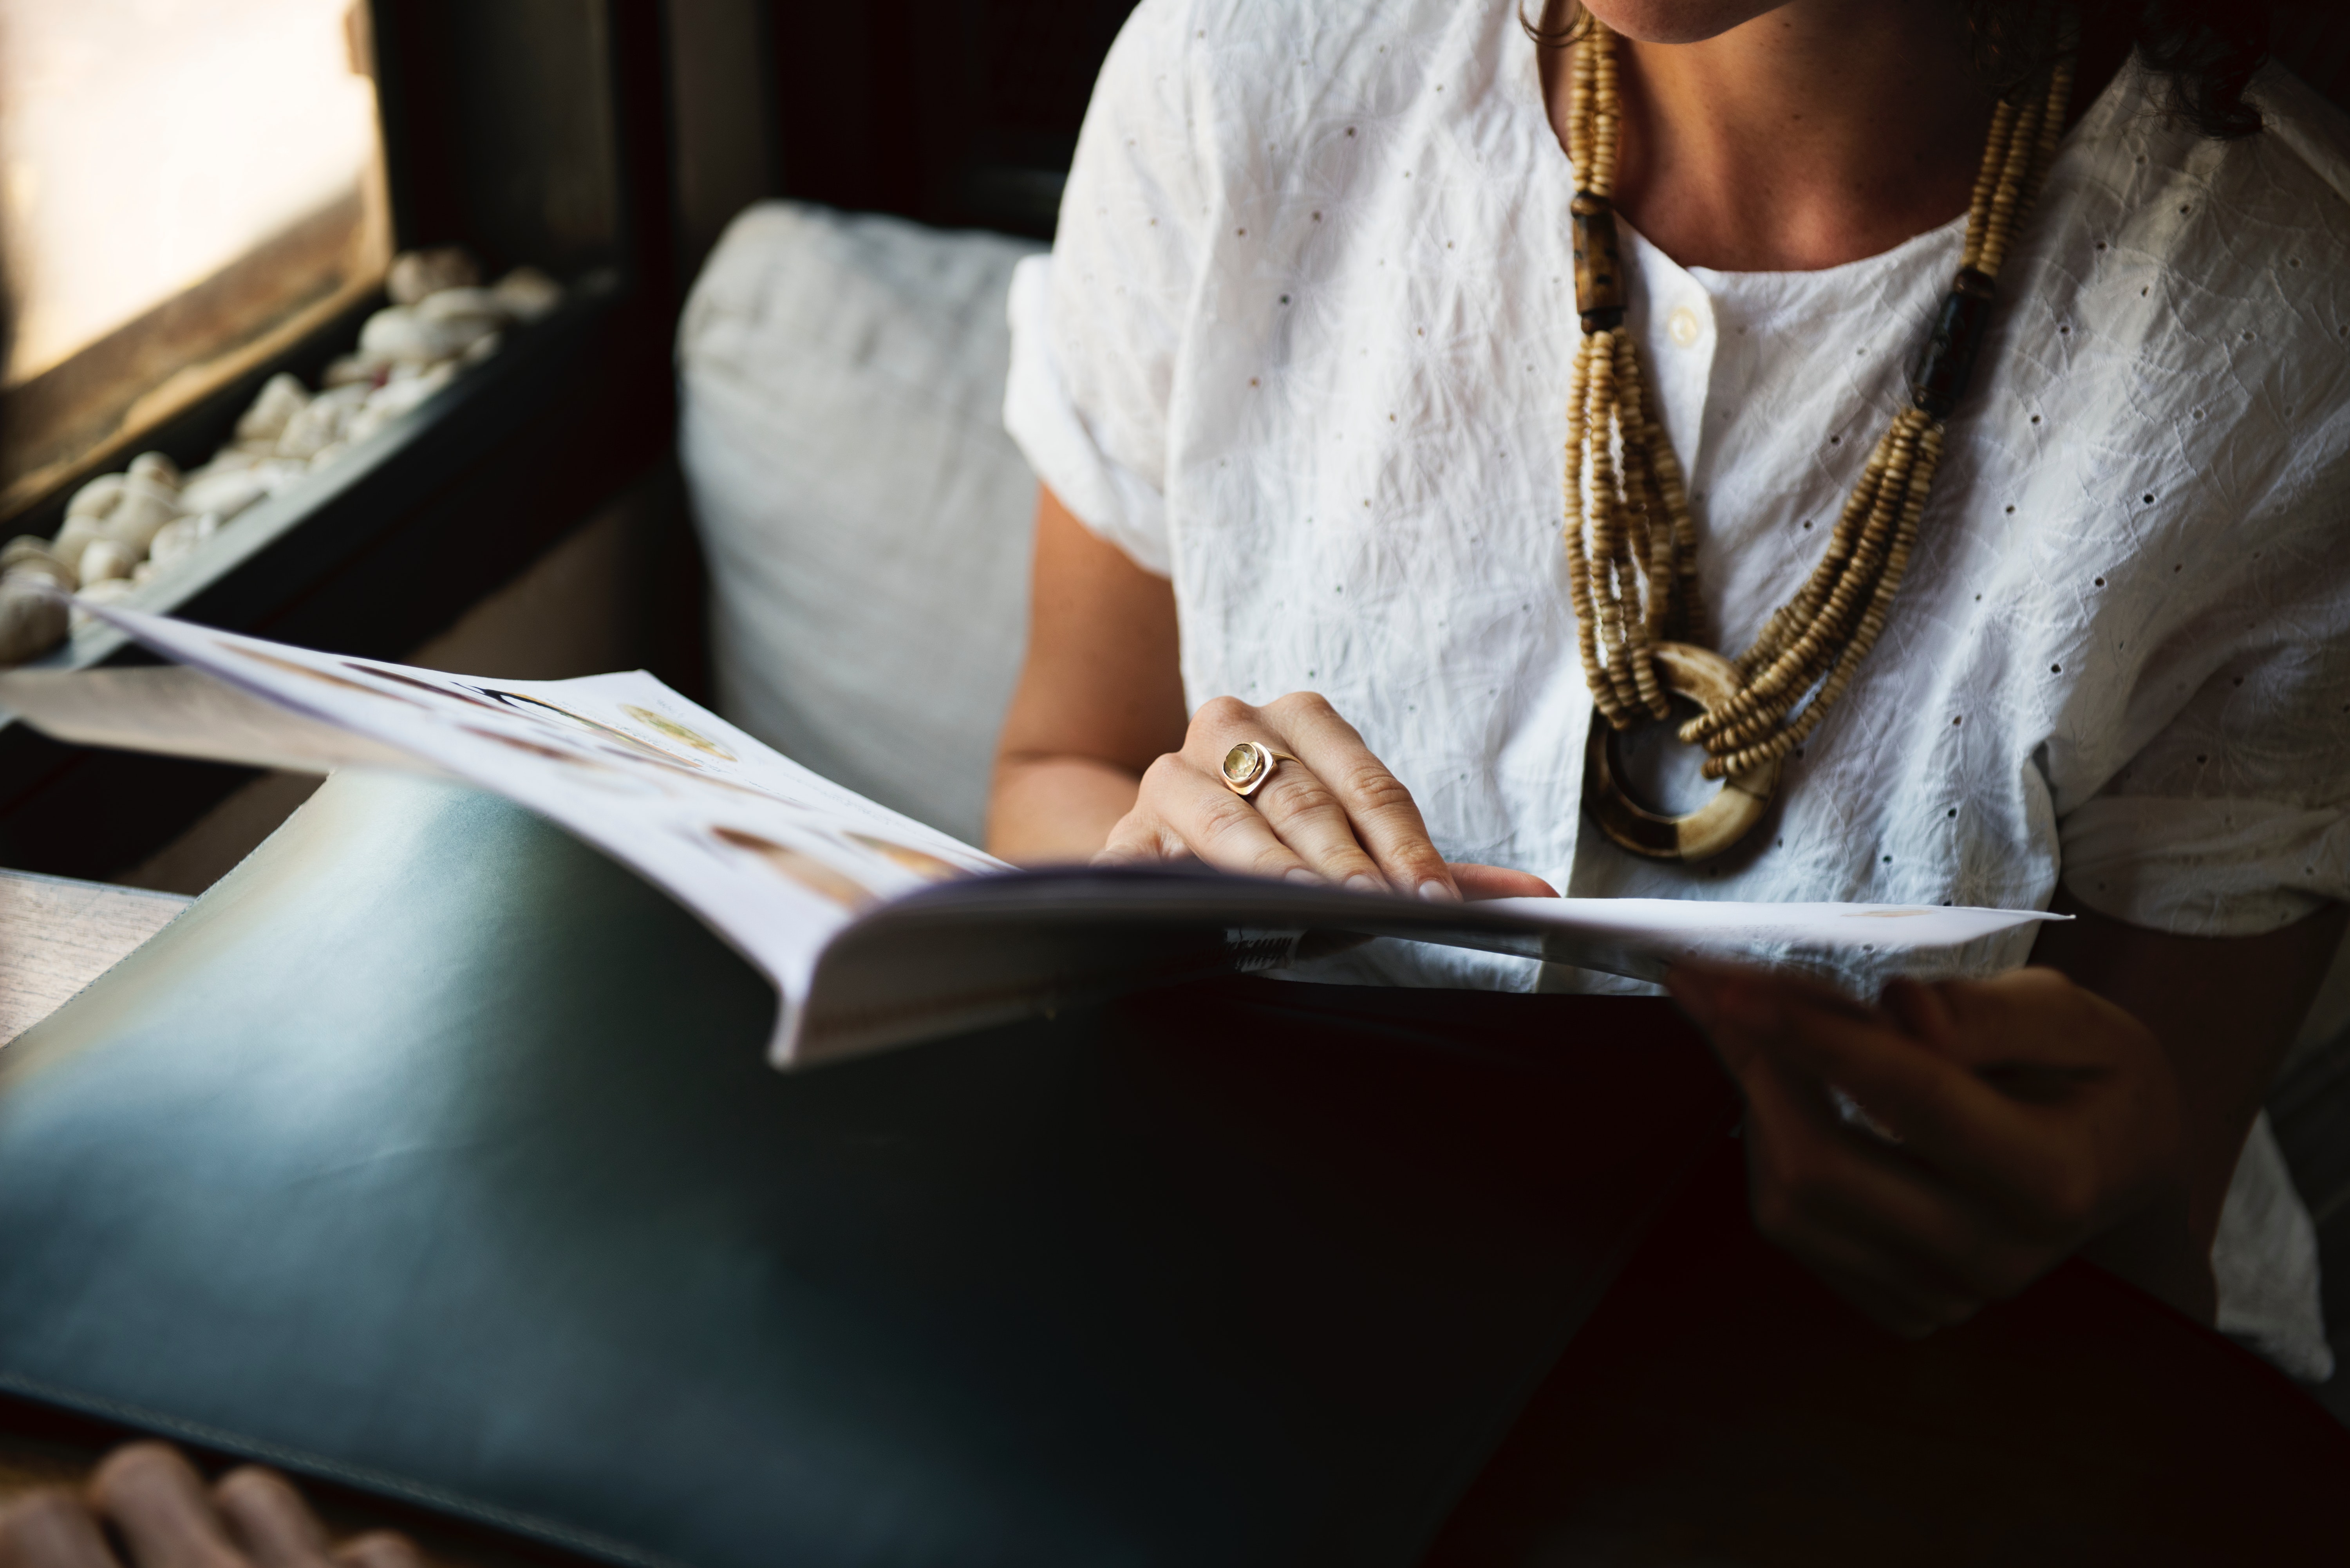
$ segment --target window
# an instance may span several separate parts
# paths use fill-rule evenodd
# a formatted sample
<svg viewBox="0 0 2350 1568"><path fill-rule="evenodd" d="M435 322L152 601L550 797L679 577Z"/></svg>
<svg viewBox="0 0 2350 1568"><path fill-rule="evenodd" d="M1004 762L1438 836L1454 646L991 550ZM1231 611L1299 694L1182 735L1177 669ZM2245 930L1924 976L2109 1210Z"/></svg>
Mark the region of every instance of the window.
<svg viewBox="0 0 2350 1568"><path fill-rule="evenodd" d="M10 327L0 382L0 519L16 514L63 480L131 448L141 433L338 315L379 285L390 249L364 0L0 0L0 265Z"/></svg>

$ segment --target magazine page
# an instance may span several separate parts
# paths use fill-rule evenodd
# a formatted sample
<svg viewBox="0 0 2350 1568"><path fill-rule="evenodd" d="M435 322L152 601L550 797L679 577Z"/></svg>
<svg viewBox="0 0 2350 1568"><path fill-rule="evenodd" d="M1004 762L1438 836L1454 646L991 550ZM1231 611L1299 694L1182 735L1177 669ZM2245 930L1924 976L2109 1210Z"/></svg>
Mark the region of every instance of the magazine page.
<svg viewBox="0 0 2350 1568"><path fill-rule="evenodd" d="M63 739L277 766L400 765L440 773L504 794L563 826L676 898L765 975L780 994L770 1059L782 1067L887 1047L1133 988L1234 970L1275 968L1354 940L1382 936L1485 949L1650 980L1689 956L1898 969L2048 917L2032 911L1641 899L1512 898L1457 907L1209 873L1196 868L1022 871L804 769L641 671L539 683L476 678L302 649L103 606L97 612L187 670L0 673L0 701Z"/></svg>
<svg viewBox="0 0 2350 1568"><path fill-rule="evenodd" d="M347 764L437 773L425 760L376 742L338 724L313 719L223 681L198 668L175 666L79 670L0 670L0 709L14 713L56 739L84 745L123 749L302 773L324 774Z"/></svg>
<svg viewBox="0 0 2350 1568"><path fill-rule="evenodd" d="M143 644L317 727L348 732L381 749L344 760L379 762L389 752L508 797L563 826L676 898L766 976L782 997L774 1054L791 1061L816 961L833 935L862 913L943 879L1010 869L1003 863L798 766L641 671L548 682L485 680L293 648L109 607L96 608ZM132 716L118 704L110 744L140 744L121 732ZM178 732L143 749L189 751L192 738ZM284 731L266 739L282 749L290 744ZM240 740L256 727L245 712Z"/></svg>

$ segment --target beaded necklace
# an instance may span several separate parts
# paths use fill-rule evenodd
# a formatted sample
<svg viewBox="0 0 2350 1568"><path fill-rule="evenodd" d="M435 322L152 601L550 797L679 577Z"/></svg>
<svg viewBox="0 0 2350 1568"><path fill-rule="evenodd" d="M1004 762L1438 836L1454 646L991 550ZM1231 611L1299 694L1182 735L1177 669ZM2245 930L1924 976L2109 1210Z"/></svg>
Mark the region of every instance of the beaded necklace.
<svg viewBox="0 0 2350 1568"><path fill-rule="evenodd" d="M2069 17L2048 24L2060 29L2058 57L2043 91L2022 103L1999 102L1970 204L1963 260L1912 377L1911 398L1877 442L1811 576L1734 661L1702 647L1694 535L1682 480L1624 323L1624 296L1612 200L1620 121L1614 34L1591 17L1571 61L1567 153L1579 183L1571 206L1577 306L1583 333L1568 388L1564 537L1583 670L1604 724L1592 726L1585 798L1604 833L1625 848L1657 858L1701 859L1729 848L1761 819L1786 758L1832 710L1881 632L1907 567L1951 412L1963 391L1988 319L1997 272L2046 175L2065 116L2073 81L2074 29ZM1617 782L1613 737L1646 719L1669 721L1676 694L1703 710L1676 731L1681 742L1704 747L1703 775L1725 782L1712 802L1686 816L1658 815L1634 802Z"/></svg>

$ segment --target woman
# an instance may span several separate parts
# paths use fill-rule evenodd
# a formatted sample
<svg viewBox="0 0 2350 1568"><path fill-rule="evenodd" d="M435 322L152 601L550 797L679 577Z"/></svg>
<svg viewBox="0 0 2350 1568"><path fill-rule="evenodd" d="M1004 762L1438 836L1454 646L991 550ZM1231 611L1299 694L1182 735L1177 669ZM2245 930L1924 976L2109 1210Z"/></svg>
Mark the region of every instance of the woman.
<svg viewBox="0 0 2350 1568"><path fill-rule="evenodd" d="M1029 660L1002 742L990 837L1014 859L1170 860L1454 898L1521 892L2056 906L2079 919L1977 960L1981 979L1891 986L1874 1008L1760 973L1680 974L1673 987L1744 1087L1757 1222L1867 1314L1904 1334L1955 1323L2080 1251L2210 1322L2222 1208L2283 1312L2220 1311L2303 1376L2326 1374L2310 1231L2256 1110L2342 931L2350 882L2350 554L2337 541L2350 482L2350 167L2339 117L2279 70L2245 95L2266 22L2240 6L2109 3L2070 19L2027 0L1601 0L1525 28L1506 0L1144 0L1105 67L1067 189L1054 255L1017 282L1008 423L1043 479ZM1762 812L1704 858L1652 858L1621 843L1642 820L1586 758L1595 723L1675 753L1651 680L1667 633L1733 691L1759 671L1704 659L1818 623L1825 639L1784 711L1715 743ZM1378 943L1326 972L1410 983L1597 988L1606 978ZM1990 300L1970 383L1956 395L1948 343L1922 411L1910 373L1965 263L1956 293ZM1803 592L1813 573L1870 560L1860 604ZM1276 759L1253 795L1227 787L1223 761L1247 741ZM1569 390L1584 431L1560 525Z"/></svg>

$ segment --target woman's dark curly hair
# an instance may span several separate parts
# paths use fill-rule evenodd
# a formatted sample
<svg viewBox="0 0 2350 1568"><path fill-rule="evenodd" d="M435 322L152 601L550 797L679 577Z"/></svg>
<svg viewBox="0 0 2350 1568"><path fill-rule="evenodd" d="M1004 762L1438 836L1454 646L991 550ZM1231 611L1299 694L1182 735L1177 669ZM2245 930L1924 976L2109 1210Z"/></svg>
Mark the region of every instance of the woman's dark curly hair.
<svg viewBox="0 0 2350 1568"><path fill-rule="evenodd" d="M2268 57L2274 0L2080 0L2069 7L2079 19L2084 54L2109 51L2109 59L2133 51L2150 72L2165 82L2160 108L2186 119L2207 136L2229 140L2255 134L2262 128L2260 112L2244 99L2249 82ZM2056 52L2054 23L2064 7L2053 0L1961 0L1971 35L1975 67L2004 95L2042 77ZM1570 42L1586 20L1580 5L1568 5L1564 26L1549 29L1527 23L1537 41L1555 45Z"/></svg>
<svg viewBox="0 0 2350 1568"><path fill-rule="evenodd" d="M2268 57L2273 5L2261 0L2089 0L2074 7L2080 19L2085 50L2102 41L2117 53L2132 49L2147 70L2165 82L2161 108L2186 119L2207 136L2223 140L2246 137L2262 130L2262 115L2243 96L2252 77ZM2004 93L2041 75L2054 52L2048 23L2054 7L2046 0L1963 0L1979 70Z"/></svg>

